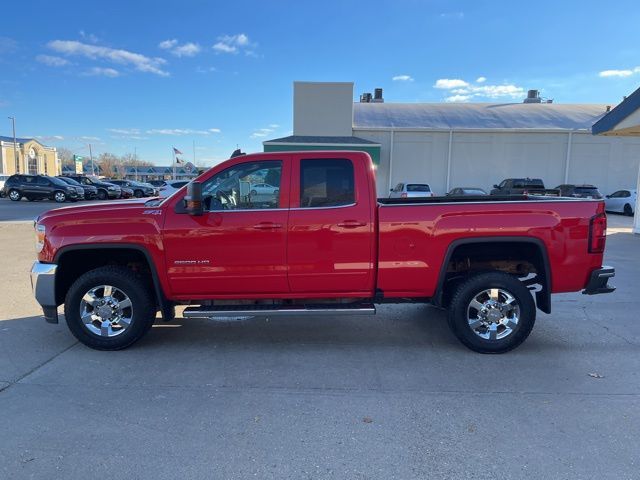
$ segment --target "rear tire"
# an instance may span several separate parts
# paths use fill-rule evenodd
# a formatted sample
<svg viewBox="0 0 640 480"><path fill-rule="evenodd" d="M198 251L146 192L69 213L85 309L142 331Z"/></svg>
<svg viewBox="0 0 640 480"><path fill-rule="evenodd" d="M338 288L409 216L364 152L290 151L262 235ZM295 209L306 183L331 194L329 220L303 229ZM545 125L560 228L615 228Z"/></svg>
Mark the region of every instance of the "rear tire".
<svg viewBox="0 0 640 480"><path fill-rule="evenodd" d="M633 216L633 210L630 204L625 204L623 211L625 215L629 216Z"/></svg>
<svg viewBox="0 0 640 480"><path fill-rule="evenodd" d="M536 309L533 298L527 287L515 277L503 272L489 272L474 275L459 285L456 289L449 308L448 323L455 336L468 348L478 353L505 353L519 346L529 335L535 323Z"/></svg>
<svg viewBox="0 0 640 480"><path fill-rule="evenodd" d="M156 305L148 281L123 266L105 266L90 271L80 276L68 290L65 301L65 318L70 331L82 343L91 348L101 350L119 350L128 347L144 336L154 323L156 312ZM98 300L103 303L108 299L119 301L124 305L124 299L128 299L128 307L121 306L120 318L128 317L127 324L117 318L111 319L102 313L107 306L94 302L95 307L87 302L87 298ZM95 315L85 315L85 322L82 318L83 308L95 312ZM103 286L108 286L111 291L120 293L107 293Z"/></svg>

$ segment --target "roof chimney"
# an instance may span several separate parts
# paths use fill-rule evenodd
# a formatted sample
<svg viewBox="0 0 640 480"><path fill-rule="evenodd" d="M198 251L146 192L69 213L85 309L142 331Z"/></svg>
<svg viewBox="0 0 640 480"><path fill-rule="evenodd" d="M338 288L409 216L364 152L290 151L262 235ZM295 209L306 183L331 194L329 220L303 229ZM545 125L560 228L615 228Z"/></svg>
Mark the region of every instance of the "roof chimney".
<svg viewBox="0 0 640 480"><path fill-rule="evenodd" d="M372 101L375 103L382 103L384 102L383 95L383 89L381 88L375 88L374 91L374 97Z"/></svg>
<svg viewBox="0 0 640 480"><path fill-rule="evenodd" d="M527 97L525 98L523 103L541 103L542 101L539 94L539 91L534 89L530 89L532 90L528 90Z"/></svg>
<svg viewBox="0 0 640 480"><path fill-rule="evenodd" d="M372 94L367 92L360 95L360 103L371 103L372 99Z"/></svg>

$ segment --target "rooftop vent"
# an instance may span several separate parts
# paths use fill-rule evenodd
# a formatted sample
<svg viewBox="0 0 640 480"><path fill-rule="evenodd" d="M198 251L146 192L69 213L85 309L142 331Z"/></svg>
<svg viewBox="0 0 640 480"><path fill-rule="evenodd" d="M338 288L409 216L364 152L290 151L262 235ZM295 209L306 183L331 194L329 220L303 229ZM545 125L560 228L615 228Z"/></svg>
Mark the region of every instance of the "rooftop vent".
<svg viewBox="0 0 640 480"><path fill-rule="evenodd" d="M364 93L360 95L360 103L371 103L372 101L372 94L370 93Z"/></svg>
<svg viewBox="0 0 640 480"><path fill-rule="evenodd" d="M533 90L528 90L527 97L528 98L525 98L523 103L542 103L542 99L541 98L538 90L531 89Z"/></svg>
<svg viewBox="0 0 640 480"><path fill-rule="evenodd" d="M374 93L373 103L382 103L384 102L383 95L383 89L381 88L375 88Z"/></svg>

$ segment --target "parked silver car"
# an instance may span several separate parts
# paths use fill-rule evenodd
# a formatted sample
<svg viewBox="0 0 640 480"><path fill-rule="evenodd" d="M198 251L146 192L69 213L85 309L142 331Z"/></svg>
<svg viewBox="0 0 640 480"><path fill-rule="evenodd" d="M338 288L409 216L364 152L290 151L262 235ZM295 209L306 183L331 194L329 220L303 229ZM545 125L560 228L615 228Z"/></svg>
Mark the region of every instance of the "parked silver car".
<svg viewBox="0 0 640 480"><path fill-rule="evenodd" d="M626 190L619 190L605 197L605 208L607 211L614 212L623 213L630 216L634 214L637 197L637 189L630 189Z"/></svg>

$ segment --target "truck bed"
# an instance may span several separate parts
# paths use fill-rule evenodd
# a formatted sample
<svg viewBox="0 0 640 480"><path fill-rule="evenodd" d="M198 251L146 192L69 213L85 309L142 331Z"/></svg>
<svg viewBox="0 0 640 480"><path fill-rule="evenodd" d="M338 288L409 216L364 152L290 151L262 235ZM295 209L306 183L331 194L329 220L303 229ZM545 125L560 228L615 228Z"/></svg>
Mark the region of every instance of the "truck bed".
<svg viewBox="0 0 640 480"><path fill-rule="evenodd" d="M587 282L591 271L601 265L602 255L588 253L589 224L601 201L552 197L511 196L507 197L490 196L470 197L441 197L406 199L378 199L379 252L377 286L388 297L431 297L435 294L441 275L453 248L464 242L534 242L541 248L550 266L550 288L553 293L581 290Z"/></svg>

